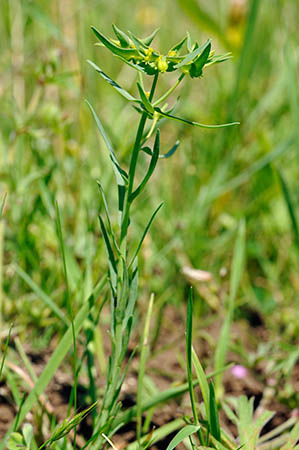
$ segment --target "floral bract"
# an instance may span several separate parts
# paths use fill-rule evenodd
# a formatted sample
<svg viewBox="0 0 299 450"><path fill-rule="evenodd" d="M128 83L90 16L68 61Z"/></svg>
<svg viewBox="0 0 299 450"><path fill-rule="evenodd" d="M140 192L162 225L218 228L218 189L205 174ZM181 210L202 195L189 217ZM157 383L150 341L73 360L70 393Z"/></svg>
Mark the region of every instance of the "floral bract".
<svg viewBox="0 0 299 450"><path fill-rule="evenodd" d="M131 32L125 33L114 25L112 26L117 39L108 39L94 27L91 28L103 45L124 62L149 75L154 75L158 72L163 73L179 70L184 74L188 74L193 78L201 77L204 66L218 63L230 58L230 54L219 55L217 56L211 52L211 41L208 40L200 46L196 41L193 45L189 34L178 43L170 49L165 56L150 46L158 31L157 29L149 36L145 39L141 39L135 36ZM187 44L187 53L179 55L186 42Z"/></svg>

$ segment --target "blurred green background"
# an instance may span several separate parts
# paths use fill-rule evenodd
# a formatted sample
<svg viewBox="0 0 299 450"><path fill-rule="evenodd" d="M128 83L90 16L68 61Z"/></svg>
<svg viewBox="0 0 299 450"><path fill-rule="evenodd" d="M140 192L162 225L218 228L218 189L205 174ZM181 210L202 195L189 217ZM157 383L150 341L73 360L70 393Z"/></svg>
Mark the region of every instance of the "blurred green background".
<svg viewBox="0 0 299 450"><path fill-rule="evenodd" d="M131 234L132 247L137 242L148 219L159 202L164 201L164 205L154 223L141 255L141 304L148 301L150 292L155 291L157 314L162 318L164 304L185 302L187 286L192 282L197 287L196 306L199 317L221 317L228 284L233 245L239 220L244 217L247 225L246 266L237 303L236 318L254 326L259 321L265 325L271 338L293 344L297 333L295 315L298 310L299 275L298 269L299 239L297 223L299 199L298 170L299 119L298 78L299 7L295 0L248 1L244 0L146 0L101 1L89 0L1 0L0 101L1 198L8 192L0 229L1 311L2 327L12 320L26 338L29 329L38 340L33 340L34 345L44 346L62 326L43 301L43 295L48 294L61 308L65 308L64 280L56 228L55 200L59 204L62 218L74 312L106 269L106 260L98 220L102 206L96 183L98 178L106 191L112 214L116 221L116 196L112 172L104 145L83 99L88 99L94 106L113 142L123 166L127 166L136 127L136 112L91 69L86 60L90 58L115 80L130 91L135 81L135 72L95 44L96 40L90 29L91 24L110 37L112 22L143 37L159 26L160 30L154 46L165 51L183 37L187 30L200 42L212 37L212 47L218 52L232 51L233 58L225 63L206 69L201 80L188 80L181 89L178 110L181 116L205 123L216 123L237 120L242 124L232 129L206 130L190 128L180 124L166 124L162 132L162 153L166 152L178 138L182 143L172 159L161 160L156 174L134 211ZM205 270L212 274L212 281L203 283L186 277L186 267ZM169 87L169 77L162 78L162 87Z"/></svg>

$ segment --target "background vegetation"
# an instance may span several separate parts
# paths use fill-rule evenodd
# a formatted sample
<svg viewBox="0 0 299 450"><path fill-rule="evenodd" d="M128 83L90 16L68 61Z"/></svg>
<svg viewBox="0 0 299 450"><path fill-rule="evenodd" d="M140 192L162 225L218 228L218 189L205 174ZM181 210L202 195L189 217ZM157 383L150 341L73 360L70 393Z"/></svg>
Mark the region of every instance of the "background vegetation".
<svg viewBox="0 0 299 450"><path fill-rule="evenodd" d="M95 180L100 179L110 204L116 204L116 191L111 187L113 175L102 139L98 135L84 98L92 102L110 136L122 165L126 166L135 134L136 111L112 91L85 62L89 58L129 91L135 80L135 73L97 46L89 25L94 25L107 35L111 35L111 23L145 36L160 26L156 46L165 51L188 31L200 42L210 37L217 52L233 51L233 60L208 69L201 80L185 82L178 107L182 116L207 123L220 123L239 119L241 125L232 129L211 130L191 129L179 124L165 126L161 146L167 151L178 138L182 143L171 160L161 160L148 189L140 198L130 238L136 245L151 213L160 202L164 204L153 224L140 255L140 291L135 335L140 333L151 292L155 293L152 336L154 341L169 312L168 305L174 305L184 322L188 285L195 285L194 318L196 330L209 343L212 355L217 343L215 332L206 337L208 327L218 329L225 315L225 301L229 288L229 276L236 232L241 219L246 220L246 261L235 305L235 321L244 331L232 334L231 349L240 364L257 370L263 360L263 382L274 376L275 397L291 410L296 407L295 387L289 380L297 358L299 274L298 270L299 238L297 222L299 202L298 175L299 116L298 81L298 30L299 12L296 2L291 0L251 1L226 0L209 2L192 0L136 1L55 0L49 1L1 0L1 49L0 122L1 200L7 195L0 226L0 275L1 337L6 338L9 324L14 323L13 333L24 345L41 352L59 340L65 330L64 315L67 309L64 273L57 234L55 201L59 203L65 247L72 306L74 317L107 268L98 216L103 207ZM199 272L190 272L190 268L208 271L209 281L198 281ZM8 359L18 358L14 344L8 351ZM109 319L106 311L100 320L104 328ZM99 356L100 367L105 367L105 360ZM116 223L117 207L111 212ZM204 361L209 368L213 356ZM11 375L9 385L12 391L14 383ZM104 345L98 344L98 356ZM15 401L21 401L15 390Z"/></svg>

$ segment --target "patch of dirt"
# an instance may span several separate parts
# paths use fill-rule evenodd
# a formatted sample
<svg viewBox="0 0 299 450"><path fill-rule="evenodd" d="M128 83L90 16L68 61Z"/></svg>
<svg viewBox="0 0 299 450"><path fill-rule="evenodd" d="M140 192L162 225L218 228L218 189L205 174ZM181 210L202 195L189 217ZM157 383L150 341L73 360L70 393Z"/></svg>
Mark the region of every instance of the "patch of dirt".
<svg viewBox="0 0 299 450"><path fill-rule="evenodd" d="M146 373L151 381L153 391L163 390L175 385L186 382L185 363L185 309L178 310L171 306L167 306L164 310L162 326L153 352L150 356L147 364ZM235 377L230 368L223 376L225 392L230 396L245 395L249 397L255 396L255 408L264 407L278 412L268 424L264 432L270 430L282 423L290 417L291 411L286 405L278 403L273 395L265 400L265 389L268 385L267 376L262 366L257 373L248 369L246 377L240 378ZM44 408L60 422L67 418L68 404L72 386L72 375L68 373L66 367L62 366L51 381L46 391L46 395L43 402ZM178 398L168 402L154 411L148 431L156 429L177 418L182 418L184 414L191 414L188 392ZM221 325L210 322L194 332L194 344L199 357L204 365L212 359ZM259 322L253 337L248 324L240 321L232 327L232 337L234 342L241 341L248 351L254 350L258 339L267 340L267 332ZM12 422L17 412L14 406L14 400L7 387L3 383L0 387L0 439L2 439ZM124 383L121 394L122 403L124 408L134 405L136 400L137 382L139 361L137 354L133 359L130 371ZM48 350L37 354L25 346L26 352L38 377L41 373L58 342L54 341ZM130 423L125 426L113 437L113 441L119 450L124 449L128 443L135 440L136 423ZM78 429L78 449L83 445L84 441L91 436L91 418L87 417L80 425ZM88 382L87 378L81 378L78 390L78 406L83 409L88 406L87 391L86 387ZM221 413L222 423L232 434L236 436L236 427ZM153 450L165 449L173 436L168 436L166 440L150 448ZM105 353L109 354L110 344L108 335L104 329L103 334ZM240 363L240 359L235 353L229 353L228 359L236 363ZM128 351L133 352L137 343L137 334L132 340ZM299 367L296 367L292 378L294 386L297 381ZM211 372L211 367L206 367L207 373ZM83 348L79 349L79 354L83 355ZM28 420L33 421L33 416L29 415ZM99 380L99 385L103 385L104 380Z"/></svg>

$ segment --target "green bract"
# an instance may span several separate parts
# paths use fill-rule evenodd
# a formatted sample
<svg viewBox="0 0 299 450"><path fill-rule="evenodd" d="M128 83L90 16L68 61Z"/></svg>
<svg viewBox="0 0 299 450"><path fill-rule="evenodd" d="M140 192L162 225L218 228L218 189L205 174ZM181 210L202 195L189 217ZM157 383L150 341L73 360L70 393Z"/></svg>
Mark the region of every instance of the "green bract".
<svg viewBox="0 0 299 450"><path fill-rule="evenodd" d="M203 45L199 46L197 42L192 45L189 34L178 43L170 49L166 55L162 55L161 53L150 46L158 31L157 29L148 37L144 39L140 39L130 32L125 33L113 25L113 29L117 39L108 39L94 27L91 28L103 45L124 62L149 75L153 75L157 73L172 72L178 70L185 74L189 74L193 78L201 77L204 66L224 61L231 56L227 54L215 56L211 50L211 43L208 39ZM179 54L187 40L187 53L182 55Z"/></svg>

